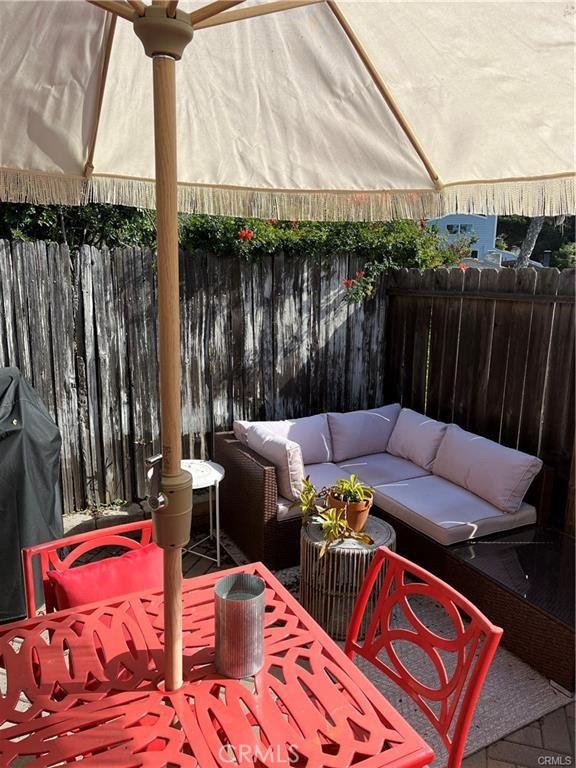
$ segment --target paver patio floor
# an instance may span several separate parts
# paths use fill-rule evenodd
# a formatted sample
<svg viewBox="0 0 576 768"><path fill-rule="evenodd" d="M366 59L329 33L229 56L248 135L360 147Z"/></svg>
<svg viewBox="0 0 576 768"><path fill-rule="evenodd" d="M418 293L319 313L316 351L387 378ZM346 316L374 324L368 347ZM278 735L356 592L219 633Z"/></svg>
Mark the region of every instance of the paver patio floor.
<svg viewBox="0 0 576 768"><path fill-rule="evenodd" d="M574 766L576 750L574 741L575 723L574 701L483 749L463 760L463 768L540 768L540 766Z"/></svg>

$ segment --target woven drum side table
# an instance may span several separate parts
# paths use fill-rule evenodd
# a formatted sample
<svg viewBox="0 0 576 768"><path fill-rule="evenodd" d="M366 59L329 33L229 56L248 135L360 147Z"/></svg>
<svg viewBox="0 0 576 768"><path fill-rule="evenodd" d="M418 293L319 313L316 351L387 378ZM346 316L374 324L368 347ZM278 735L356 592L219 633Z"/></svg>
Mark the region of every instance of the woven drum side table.
<svg viewBox="0 0 576 768"><path fill-rule="evenodd" d="M301 563L300 596L302 605L325 630L329 635L336 639L345 639L356 598L372 559L374 552L378 547L385 546L394 551L396 546L396 534L391 525L373 516L369 516L364 531L374 540L374 544L369 546L350 539L331 545L323 557L319 557L323 541L322 528L319 523L312 522L301 531ZM375 601L384 572L382 572L373 594ZM367 611L367 621L371 611ZM361 632L366 628L362 625Z"/></svg>

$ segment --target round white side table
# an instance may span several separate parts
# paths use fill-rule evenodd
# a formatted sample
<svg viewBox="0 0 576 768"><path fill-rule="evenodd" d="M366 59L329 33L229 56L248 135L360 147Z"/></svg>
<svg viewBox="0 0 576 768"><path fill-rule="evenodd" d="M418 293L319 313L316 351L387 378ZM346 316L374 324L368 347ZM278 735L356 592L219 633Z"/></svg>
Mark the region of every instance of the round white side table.
<svg viewBox="0 0 576 768"><path fill-rule="evenodd" d="M216 538L216 554L215 558L200 552L193 548L183 548L188 552L213 561L219 566L221 558L220 543L219 485L225 473L225 469L214 461L188 459L181 462L181 468L191 473L193 490L209 489L209 535L195 543L195 547L210 539ZM215 505L212 503L215 496Z"/></svg>
<svg viewBox="0 0 576 768"><path fill-rule="evenodd" d="M374 541L374 545L366 545L352 539L346 539L330 546L324 556L320 559L320 552L324 542L321 524L313 521L301 530L301 565L300 594L301 604L332 638L339 639L345 638L358 592L363 582L376 549L381 546L385 546L394 551L396 547L396 533L390 524L373 516L369 516L364 530ZM384 573L383 569L377 582L369 606L375 601ZM371 613L368 609L361 632L365 631L365 626Z"/></svg>

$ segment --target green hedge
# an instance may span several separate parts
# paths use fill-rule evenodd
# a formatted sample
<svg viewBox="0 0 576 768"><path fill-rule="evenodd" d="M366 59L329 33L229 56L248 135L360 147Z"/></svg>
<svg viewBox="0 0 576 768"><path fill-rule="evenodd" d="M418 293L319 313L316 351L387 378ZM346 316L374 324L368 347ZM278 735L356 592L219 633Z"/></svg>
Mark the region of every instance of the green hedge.
<svg viewBox="0 0 576 768"><path fill-rule="evenodd" d="M454 263L469 254L470 241L463 241L449 246L434 227L423 221L400 220L371 223L330 223L244 219L195 215L180 215L179 222L181 247L189 251L200 249L217 257L233 255L246 260L255 260L281 252L288 257L314 258L322 261L342 252L356 257L366 266L355 275L342 275L348 299L359 301L373 293L378 275L385 269L397 267L425 268ZM155 247L155 223L153 211L123 207L92 204L80 207L58 206L39 206L27 204L0 204L0 237L12 240L42 240L68 244L72 248L85 244L108 248L131 246Z"/></svg>

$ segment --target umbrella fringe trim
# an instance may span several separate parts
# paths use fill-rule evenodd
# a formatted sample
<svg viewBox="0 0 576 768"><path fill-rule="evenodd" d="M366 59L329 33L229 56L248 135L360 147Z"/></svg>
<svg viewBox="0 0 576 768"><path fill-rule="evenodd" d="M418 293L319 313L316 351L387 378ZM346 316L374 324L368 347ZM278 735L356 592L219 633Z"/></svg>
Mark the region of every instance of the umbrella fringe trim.
<svg viewBox="0 0 576 768"><path fill-rule="evenodd" d="M469 183L449 185L440 190L354 191L324 191L271 190L181 184L177 193L180 212L286 220L383 220L395 218L428 219L451 213L462 213L537 216L573 215L576 209L576 175L515 181ZM0 168L0 201L45 204L81 205L90 202L106 203L147 208L155 208L155 189L153 181L119 177L95 176L88 178Z"/></svg>
<svg viewBox="0 0 576 768"><path fill-rule="evenodd" d="M180 212L285 220L383 220L395 218L428 219L451 213L464 213L537 216L573 215L576 208L576 176L516 181L456 184L439 190L357 191L318 191L274 190L184 185L179 185L178 200ZM153 182L95 176L91 181L90 193L92 201L128 204L149 208L154 208L155 192Z"/></svg>
<svg viewBox="0 0 576 768"><path fill-rule="evenodd" d="M15 169L0 168L0 202L27 203L41 205L81 205L85 203L88 193L88 181L85 177L26 171Z"/></svg>
<svg viewBox="0 0 576 768"><path fill-rule="evenodd" d="M572 215L576 212L576 175L527 180L460 184L445 187L442 191L443 214L455 212L460 213L496 215L520 215L532 217L543 215L547 216Z"/></svg>

